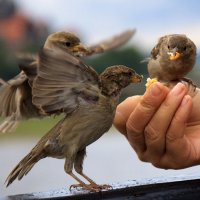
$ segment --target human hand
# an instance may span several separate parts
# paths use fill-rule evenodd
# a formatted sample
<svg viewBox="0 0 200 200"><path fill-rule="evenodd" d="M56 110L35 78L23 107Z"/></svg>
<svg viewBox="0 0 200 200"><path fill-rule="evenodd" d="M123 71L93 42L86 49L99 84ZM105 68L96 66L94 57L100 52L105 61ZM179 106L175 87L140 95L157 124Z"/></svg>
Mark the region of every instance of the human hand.
<svg viewBox="0 0 200 200"><path fill-rule="evenodd" d="M129 142L137 154L140 160L152 163L156 167L168 169L179 169L189 167L195 165L200 164L200 108L199 104L200 100L200 91L197 87L196 91L190 89L180 82L171 89L158 82L154 84L147 90L143 96L134 96L127 99L118 106L114 123L117 129L126 136Z"/></svg>

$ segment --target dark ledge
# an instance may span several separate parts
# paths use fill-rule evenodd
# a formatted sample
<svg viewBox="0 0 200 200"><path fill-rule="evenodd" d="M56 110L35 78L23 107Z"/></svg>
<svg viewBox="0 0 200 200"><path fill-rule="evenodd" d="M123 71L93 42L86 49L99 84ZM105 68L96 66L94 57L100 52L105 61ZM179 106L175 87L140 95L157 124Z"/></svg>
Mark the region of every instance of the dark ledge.
<svg viewBox="0 0 200 200"><path fill-rule="evenodd" d="M70 192L68 189L64 188L57 190L45 192L32 193L28 194L12 195L14 196L1 197L0 200L28 200L39 199L52 200L56 199L58 200L62 199L71 200L98 200L102 199L109 200L126 200L130 199L143 200L176 200L178 199L183 200L200 199L200 176L180 176L176 177L167 177L169 178L161 177L163 178L146 179L129 181L122 183L112 184L113 189L109 190L105 190L100 192L94 193L90 193L86 191L79 189L81 190L74 189Z"/></svg>

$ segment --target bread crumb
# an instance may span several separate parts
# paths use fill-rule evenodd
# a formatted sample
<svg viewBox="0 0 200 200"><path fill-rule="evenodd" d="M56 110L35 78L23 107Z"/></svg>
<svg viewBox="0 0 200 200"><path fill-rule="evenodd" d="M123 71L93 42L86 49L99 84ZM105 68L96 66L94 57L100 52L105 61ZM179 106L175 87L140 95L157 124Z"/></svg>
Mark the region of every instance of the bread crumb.
<svg viewBox="0 0 200 200"><path fill-rule="evenodd" d="M151 79L152 78L147 78L147 83L145 85L147 90L153 83L154 83L159 81L155 78Z"/></svg>

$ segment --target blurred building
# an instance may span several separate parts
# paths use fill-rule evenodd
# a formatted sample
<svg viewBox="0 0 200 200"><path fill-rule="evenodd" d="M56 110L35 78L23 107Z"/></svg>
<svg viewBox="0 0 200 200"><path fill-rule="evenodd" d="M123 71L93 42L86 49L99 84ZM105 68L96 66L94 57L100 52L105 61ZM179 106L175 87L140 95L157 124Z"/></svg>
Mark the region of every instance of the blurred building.
<svg viewBox="0 0 200 200"><path fill-rule="evenodd" d="M14 2L15 1L7 0L0 0L0 38L4 40L11 48L23 45L27 42L33 42L40 40L42 36L47 34L47 25L43 23L39 22L34 22L31 20L19 10Z"/></svg>
<svg viewBox="0 0 200 200"><path fill-rule="evenodd" d="M44 40L44 39L48 34L48 25L40 21L34 21L25 15L17 6L14 1L10 0L0 0L0 77L5 78L9 78L13 76L18 71L17 63L14 57L15 53L19 51L36 51L40 47Z"/></svg>

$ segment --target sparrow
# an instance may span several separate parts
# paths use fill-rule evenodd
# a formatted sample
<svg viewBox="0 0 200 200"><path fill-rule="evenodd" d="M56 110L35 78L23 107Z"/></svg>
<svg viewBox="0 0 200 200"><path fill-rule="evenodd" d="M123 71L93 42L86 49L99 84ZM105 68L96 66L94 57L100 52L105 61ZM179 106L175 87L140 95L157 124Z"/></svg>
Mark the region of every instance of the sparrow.
<svg viewBox="0 0 200 200"><path fill-rule="evenodd" d="M194 66L196 59L196 47L194 43L185 35L179 34L172 34L170 35L166 35L162 37L158 40L158 42L151 52L151 58L149 59L148 66L148 70L150 78L155 78L159 81L163 82L178 81L185 81L191 84L196 87L192 80L189 80L191 79L185 77L192 69Z"/></svg>
<svg viewBox="0 0 200 200"><path fill-rule="evenodd" d="M86 147L100 138L106 132L110 129L113 121L121 90L132 83L137 83L141 81L142 76L138 75L134 70L125 66L121 65L112 66L107 68L99 75L92 67L88 66L80 59L62 50L52 51L48 49L42 49L39 54L39 62L37 75L33 82L32 91L32 100L34 105L43 113L48 115L54 113L58 113L63 112L65 115L48 133L43 136L32 150L20 161L7 178L6 182L8 187L15 179L21 180L32 168L39 160L47 157L51 157L61 159L65 159L64 169L66 173L75 179L79 184L70 187L82 187L87 190L94 191L98 191L103 188L108 188L108 185L98 185L93 180L83 173L83 163L86 152ZM79 179L73 172L73 169L90 183L88 184Z"/></svg>
<svg viewBox="0 0 200 200"><path fill-rule="evenodd" d="M0 116L6 118L0 125L0 133L13 132L16 128L18 123L22 120L33 118L41 118L47 116L42 114L32 101L32 85L34 80L37 75L37 71L39 66L38 59L38 55L26 54L17 55L29 61L29 64L20 64L19 67L21 71L19 74L12 79L6 82L1 79L0 84L0 103L1 101L0 110ZM44 44L43 49L52 51L61 50L74 56L79 57L84 57L92 55L97 53L101 53L118 47L125 43L132 37L136 30L127 30L113 37L98 44L87 47L83 45L78 37L74 34L67 32L57 32L52 34L48 36Z"/></svg>
<svg viewBox="0 0 200 200"><path fill-rule="evenodd" d="M87 47L87 50L85 45L85 47L84 53L83 51L82 53L78 47L77 52L75 46L74 48L74 44L80 42L80 40L75 34L68 32L57 32L50 35L47 39L45 43L45 47L48 48L55 47L64 48L69 52L73 53L74 52L79 57L84 57L105 52L119 47L128 42L136 32L136 29L130 29L113 36L110 38L93 45ZM17 52L16 57L22 59L28 59L33 61L37 59L37 55L28 53L18 53Z"/></svg>

